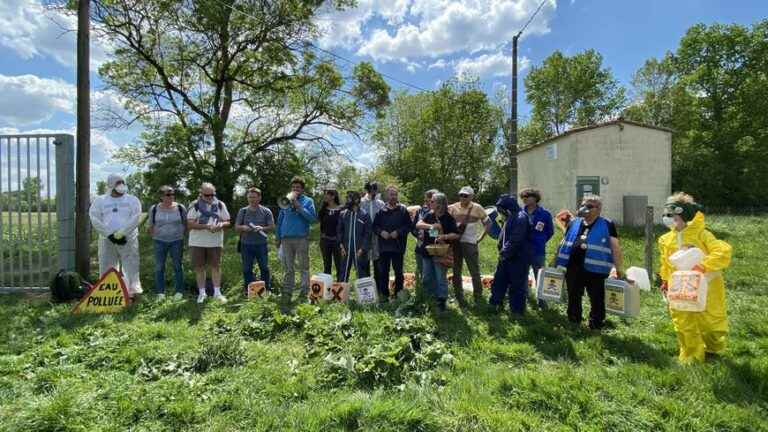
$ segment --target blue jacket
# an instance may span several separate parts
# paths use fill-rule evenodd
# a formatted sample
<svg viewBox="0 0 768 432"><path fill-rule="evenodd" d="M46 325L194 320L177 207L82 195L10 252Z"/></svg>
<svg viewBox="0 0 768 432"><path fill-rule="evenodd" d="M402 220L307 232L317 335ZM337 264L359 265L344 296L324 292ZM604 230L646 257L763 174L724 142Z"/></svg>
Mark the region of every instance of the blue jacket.
<svg viewBox="0 0 768 432"><path fill-rule="evenodd" d="M276 227L276 238L279 240L283 238L302 238L308 236L310 224L317 222L317 215L313 200L307 196L302 194L298 199L301 206L299 210L294 209L292 206L287 209L280 209Z"/></svg>
<svg viewBox="0 0 768 432"><path fill-rule="evenodd" d="M502 233L499 238L498 245L500 260L528 265L530 259L530 253L528 241L530 226L527 213L519 207L515 198L505 194L500 197L495 206L506 210L509 215L502 229Z"/></svg>
<svg viewBox="0 0 768 432"><path fill-rule="evenodd" d="M536 257L545 255L546 243L550 240L554 233L553 219L551 214L545 207L537 206L533 213L528 213L526 209L522 209L528 216L531 229L528 239L532 256Z"/></svg>

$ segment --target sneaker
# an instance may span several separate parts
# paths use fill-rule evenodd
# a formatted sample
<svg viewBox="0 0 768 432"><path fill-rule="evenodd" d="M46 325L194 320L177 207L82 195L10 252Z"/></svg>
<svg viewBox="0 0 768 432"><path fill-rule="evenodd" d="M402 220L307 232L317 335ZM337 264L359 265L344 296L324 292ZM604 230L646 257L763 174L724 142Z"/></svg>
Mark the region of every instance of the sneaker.
<svg viewBox="0 0 768 432"><path fill-rule="evenodd" d="M166 297L164 293L161 293L156 295L156 301L159 302L164 301Z"/></svg>
<svg viewBox="0 0 768 432"><path fill-rule="evenodd" d="M213 298L223 304L227 303L227 298L223 295L219 293L214 295Z"/></svg>
<svg viewBox="0 0 768 432"><path fill-rule="evenodd" d="M183 298L183 294L179 292L173 296L174 301L175 300L182 300Z"/></svg>
<svg viewBox="0 0 768 432"><path fill-rule="evenodd" d="M200 304L204 303L207 297L207 294L203 292L204 293L200 293L197 299L197 303Z"/></svg>

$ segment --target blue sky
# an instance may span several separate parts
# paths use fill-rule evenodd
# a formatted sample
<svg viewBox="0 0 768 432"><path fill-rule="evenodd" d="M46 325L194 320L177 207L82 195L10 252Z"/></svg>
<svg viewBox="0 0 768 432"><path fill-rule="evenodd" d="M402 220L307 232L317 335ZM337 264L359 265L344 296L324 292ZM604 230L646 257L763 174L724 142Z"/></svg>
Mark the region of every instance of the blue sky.
<svg viewBox="0 0 768 432"><path fill-rule="evenodd" d="M326 35L316 43L355 61L371 61L379 71L429 90L458 74L478 75L484 88L492 95L509 89L511 58L511 38L538 6L539 0L358 0L358 7L344 12L326 12L318 20ZM768 0L705 1L683 0L649 0L641 2L596 0L547 0L545 6L526 32L520 43L521 82L520 111L523 120L528 113L522 81L530 65L537 65L556 49L570 55L590 48L597 49L618 80L628 86L632 75L648 58L662 56L667 50L674 50L685 31L696 23L736 23L748 25L768 16ZM36 131L74 131L75 35L63 31L74 26L73 18L41 12L40 0L1 0L0 8L0 134ZM93 130L93 183L106 177L109 172L127 169L110 161L110 152L135 140L138 129L126 131ZM348 139L349 152L359 166L371 166L376 161L376 151L367 144ZM95 99L101 104L119 105L118 95L102 90L98 76L94 74ZM95 39L92 44L93 68L109 58L109 47ZM401 84L390 82L393 89L404 89Z"/></svg>

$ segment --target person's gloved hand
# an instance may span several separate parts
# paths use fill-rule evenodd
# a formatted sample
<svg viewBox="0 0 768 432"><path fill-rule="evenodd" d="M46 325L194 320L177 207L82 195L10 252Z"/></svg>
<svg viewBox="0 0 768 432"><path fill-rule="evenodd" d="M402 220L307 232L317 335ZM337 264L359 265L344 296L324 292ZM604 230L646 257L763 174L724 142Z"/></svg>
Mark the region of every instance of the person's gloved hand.
<svg viewBox="0 0 768 432"><path fill-rule="evenodd" d="M706 269L700 264L696 264L692 269L694 271L695 271L699 272L703 274L706 273Z"/></svg>
<svg viewBox="0 0 768 432"><path fill-rule="evenodd" d="M111 234L107 237L109 241L110 241L114 244L119 245L124 245L128 242L124 236L120 238L121 239L116 238L115 233Z"/></svg>
<svg viewBox="0 0 768 432"><path fill-rule="evenodd" d="M125 233L121 228L113 233L113 235L116 240L120 240L124 238L125 237Z"/></svg>

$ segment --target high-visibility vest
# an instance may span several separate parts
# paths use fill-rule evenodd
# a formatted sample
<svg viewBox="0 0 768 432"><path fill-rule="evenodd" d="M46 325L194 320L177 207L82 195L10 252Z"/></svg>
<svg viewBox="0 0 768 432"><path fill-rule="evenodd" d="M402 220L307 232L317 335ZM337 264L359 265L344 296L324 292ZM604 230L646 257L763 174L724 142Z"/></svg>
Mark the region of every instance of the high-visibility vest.
<svg viewBox="0 0 768 432"><path fill-rule="evenodd" d="M585 245L587 246L584 263L584 269L590 272L595 273L608 275L613 267L613 260L612 251L610 247L610 235L608 221L601 217L598 217L589 229ZM567 267L569 262L573 246L579 234L579 231L583 223L583 218L575 218L571 224L558 251L557 260L557 265Z"/></svg>

